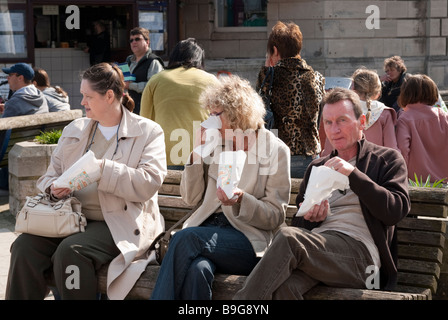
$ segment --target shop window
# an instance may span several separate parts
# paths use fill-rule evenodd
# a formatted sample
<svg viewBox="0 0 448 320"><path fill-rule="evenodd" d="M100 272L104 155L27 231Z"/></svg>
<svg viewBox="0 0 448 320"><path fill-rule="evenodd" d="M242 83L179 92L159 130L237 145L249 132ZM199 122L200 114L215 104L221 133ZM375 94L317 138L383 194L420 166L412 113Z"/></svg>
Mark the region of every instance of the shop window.
<svg viewBox="0 0 448 320"><path fill-rule="evenodd" d="M0 12L0 58L25 58L28 56L27 51L26 24L26 14L25 10L8 10L9 9Z"/></svg>
<svg viewBox="0 0 448 320"><path fill-rule="evenodd" d="M168 40L167 23L168 16L167 18L168 1L139 1L138 14L139 26L148 29L150 32L150 46L153 51L157 54L162 56L167 53L167 42Z"/></svg>
<svg viewBox="0 0 448 320"><path fill-rule="evenodd" d="M267 24L267 0L215 0L216 7L217 23L217 28L226 27L265 27Z"/></svg>

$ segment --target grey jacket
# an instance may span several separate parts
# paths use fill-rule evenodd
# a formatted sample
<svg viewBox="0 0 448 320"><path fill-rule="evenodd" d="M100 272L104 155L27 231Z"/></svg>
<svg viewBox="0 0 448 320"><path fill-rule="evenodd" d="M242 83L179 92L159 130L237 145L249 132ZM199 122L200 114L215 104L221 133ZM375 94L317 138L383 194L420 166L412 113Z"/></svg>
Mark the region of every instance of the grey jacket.
<svg viewBox="0 0 448 320"><path fill-rule="evenodd" d="M65 97L61 94L57 92L55 88L51 87L49 87L42 91L47 101L49 112L53 112L70 110L69 97Z"/></svg>
<svg viewBox="0 0 448 320"><path fill-rule="evenodd" d="M33 85L30 85L17 90L5 104L5 109L2 118L10 117L26 115L49 112L48 104L42 92Z"/></svg>

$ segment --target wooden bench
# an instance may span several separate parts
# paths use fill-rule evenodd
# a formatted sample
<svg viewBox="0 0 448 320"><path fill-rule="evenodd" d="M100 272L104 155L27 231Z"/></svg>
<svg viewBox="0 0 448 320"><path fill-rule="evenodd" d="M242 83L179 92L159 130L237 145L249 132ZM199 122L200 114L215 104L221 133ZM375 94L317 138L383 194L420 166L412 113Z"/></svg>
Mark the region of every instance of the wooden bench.
<svg viewBox="0 0 448 320"><path fill-rule="evenodd" d="M398 264L398 286L396 292L362 289L336 288L320 285L312 289L305 295L305 299L371 299L382 300L387 299L397 300L432 299L436 293L441 272L442 263L448 261L443 261L443 252L445 244L446 222L448 207L448 189L410 188L410 194L412 205L411 213L398 224L399 259ZM159 192L159 205L166 222L166 228L170 227L188 211L189 207L182 201L179 191L179 186L181 178L181 171L174 171L170 170ZM233 275L217 274L213 286L213 300L231 299L235 293L242 287L246 277ZM148 299L154 287L160 266L149 265L128 295L127 299ZM296 211L295 202L301 179L293 179L290 201L290 205L287 211L287 224ZM99 279L98 286L102 293L106 293L106 282L107 266L101 269L98 274Z"/></svg>
<svg viewBox="0 0 448 320"><path fill-rule="evenodd" d="M74 110L37 114L5 118L0 118L0 143L6 135L10 135L4 154L0 149L0 167L8 167L8 153L17 142L32 140L43 131L49 131L55 129L62 129L73 120L83 116L82 110L78 109Z"/></svg>

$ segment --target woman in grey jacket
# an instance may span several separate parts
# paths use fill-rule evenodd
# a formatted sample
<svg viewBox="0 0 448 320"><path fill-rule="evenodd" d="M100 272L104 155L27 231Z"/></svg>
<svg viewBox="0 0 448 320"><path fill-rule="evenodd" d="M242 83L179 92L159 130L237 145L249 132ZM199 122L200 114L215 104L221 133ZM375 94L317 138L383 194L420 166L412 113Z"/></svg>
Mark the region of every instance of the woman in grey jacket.
<svg viewBox="0 0 448 320"><path fill-rule="evenodd" d="M61 111L70 110L69 98L67 93L59 86L53 87L50 85L50 81L49 77L47 73L44 69L40 68L34 68L34 74L33 83L36 87L38 89L42 91L47 101L49 112L54 112Z"/></svg>

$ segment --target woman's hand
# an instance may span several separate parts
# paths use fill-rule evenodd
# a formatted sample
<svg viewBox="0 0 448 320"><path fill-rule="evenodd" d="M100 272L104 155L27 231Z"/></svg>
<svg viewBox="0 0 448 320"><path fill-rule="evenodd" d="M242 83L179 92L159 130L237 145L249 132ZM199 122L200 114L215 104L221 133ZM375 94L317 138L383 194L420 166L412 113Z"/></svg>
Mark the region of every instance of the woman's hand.
<svg viewBox="0 0 448 320"><path fill-rule="evenodd" d="M50 188L51 195L55 197L56 198L60 199L64 198L70 194L71 193L71 189L67 188L55 188L53 184L52 184Z"/></svg>
<svg viewBox="0 0 448 320"><path fill-rule="evenodd" d="M218 187L217 192L217 196L221 203L225 206L231 206L241 202L244 193L241 189L237 188L234 189L234 195L233 197L229 199L226 194L222 188Z"/></svg>

